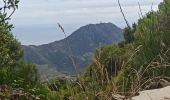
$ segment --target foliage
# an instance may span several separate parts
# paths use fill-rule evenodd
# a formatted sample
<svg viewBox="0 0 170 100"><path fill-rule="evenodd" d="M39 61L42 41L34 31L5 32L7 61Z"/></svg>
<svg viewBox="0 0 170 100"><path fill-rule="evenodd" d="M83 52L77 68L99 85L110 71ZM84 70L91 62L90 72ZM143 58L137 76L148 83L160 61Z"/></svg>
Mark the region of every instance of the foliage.
<svg viewBox="0 0 170 100"><path fill-rule="evenodd" d="M131 96L136 94L135 93L137 92L144 89L149 89L150 87L149 86L153 84L151 83L157 82L161 79L166 79L164 78L170 77L168 72L170 71L169 64L169 57L170 59L169 52L169 46L170 38L169 40L170 35L168 30L169 30L168 16L170 16L166 11L170 6L168 5L170 4L168 0L166 2L166 0L160 5L159 9L160 8L158 12L154 12L152 11L148 13L145 17L139 20L136 30L134 33L134 38L135 38L132 44L134 49L134 54L135 54L133 58L127 66L131 66L126 68L129 68L127 69L122 69L115 79L113 79L115 83L119 86L121 84L122 84L121 89L120 87L119 91ZM165 7L168 8L166 9L161 9ZM155 88L157 87L156 85Z"/></svg>
<svg viewBox="0 0 170 100"><path fill-rule="evenodd" d="M1 78L0 83L3 84L5 79L6 79L7 75L8 77L7 71L12 69L12 67L16 66L19 60L21 59L22 55L22 50L20 49L21 47L20 48L20 43L18 43L16 39L12 36L11 32L10 32L13 26L11 24L10 25L8 21L15 10L18 6L18 0L5 0L3 1L4 5L1 9L0 7L0 64L1 72L0 70ZM6 12L7 8L9 12L12 11L12 13L8 15L7 14L7 10Z"/></svg>
<svg viewBox="0 0 170 100"><path fill-rule="evenodd" d="M134 41L134 33L136 30L136 26L137 26L135 22L132 26L133 27L126 27L124 30L124 35L125 41L126 43L130 43Z"/></svg>
<svg viewBox="0 0 170 100"><path fill-rule="evenodd" d="M42 99L46 100L47 99L47 95L49 91L47 87L42 84L41 85L38 79L37 72L37 71L34 65L24 63L22 60L23 52L20 44L13 36L11 32L13 25L9 23L10 18L15 11L18 7L19 0L3 0L3 7L0 7L0 99L6 100L7 99L23 100L38 99Z"/></svg>
<svg viewBox="0 0 170 100"><path fill-rule="evenodd" d="M139 19L138 23L132 25L132 27L126 28L124 32L125 34L125 42L121 43L117 46L116 45L104 46L97 49L95 53L93 61L90 65L86 71L82 76L77 78L77 80L70 84L65 84L68 85L66 89L62 89L56 93L62 99L66 98L70 100L71 99L81 100L86 98L90 99L103 100L112 100L115 93L125 95L129 97L136 95L136 93L142 90L153 88L159 88L159 82L163 79L169 81L170 73L169 75L170 69L170 50L169 52L170 44L170 20L169 22L170 16L170 0L164 0L159 6L159 10L156 12L152 11L146 14L143 18ZM157 83L155 84L152 83Z"/></svg>
<svg viewBox="0 0 170 100"><path fill-rule="evenodd" d="M4 9L12 8L14 12L17 7L18 1L14 0L8 0L11 2L4 2L7 7L2 7L0 10L1 14L0 20L0 78L1 76L0 83L1 87L0 88L0 99L9 99L11 94L15 94L14 91L18 90L23 91L20 93L28 94L20 98L27 99L31 97L35 97L32 99L57 100L80 100L84 99L91 100L114 100L114 94L120 94L125 95L129 97L134 96L138 91L146 89L150 89L155 82L154 88L158 88L158 84L161 79L169 80L168 79L170 76L170 35L170 0L164 0L159 6L159 10L156 12L152 11L146 14L143 18L139 19L138 23L132 25L132 27L125 28L124 33L125 38L125 42L121 43L118 45L106 45L96 49L93 61L83 75L77 75L77 79L73 80L69 77L64 78L60 78L53 81L48 81L43 84L38 81L37 71L34 65L29 64L25 64L22 60L22 51L20 45L14 37L12 36L11 31L12 26L8 22L10 15L7 18L7 13L3 13Z"/></svg>

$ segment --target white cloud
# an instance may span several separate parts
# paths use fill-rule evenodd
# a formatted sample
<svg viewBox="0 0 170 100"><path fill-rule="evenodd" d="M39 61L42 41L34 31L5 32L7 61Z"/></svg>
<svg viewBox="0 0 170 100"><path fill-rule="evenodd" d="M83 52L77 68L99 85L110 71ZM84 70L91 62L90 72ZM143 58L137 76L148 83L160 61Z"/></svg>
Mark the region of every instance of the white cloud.
<svg viewBox="0 0 170 100"><path fill-rule="evenodd" d="M57 27L54 27L58 22L63 24L63 25L68 33L70 33L82 25L88 24L91 23L97 23L101 21L104 22L112 22L116 24L122 28L125 24L119 9L117 2L117 0L21 0L19 10L14 14L12 22L13 22L16 27L14 31L15 35L21 40L23 44L33 44L29 42L27 42L32 40L36 44L40 44L45 43L63 38L63 37L59 31L56 31ZM140 2L143 13L144 13L148 12L151 8L152 2L154 5L154 9L157 9L157 5L163 0L120 0L125 13L129 21L132 22L136 21L138 18L138 13L139 11L138 6L138 2ZM36 35L42 34L44 35L39 35L40 39L33 39L33 34ZM55 35L55 34L59 35L58 37L54 38L53 36L52 40L49 34L49 33L50 31L51 36Z"/></svg>

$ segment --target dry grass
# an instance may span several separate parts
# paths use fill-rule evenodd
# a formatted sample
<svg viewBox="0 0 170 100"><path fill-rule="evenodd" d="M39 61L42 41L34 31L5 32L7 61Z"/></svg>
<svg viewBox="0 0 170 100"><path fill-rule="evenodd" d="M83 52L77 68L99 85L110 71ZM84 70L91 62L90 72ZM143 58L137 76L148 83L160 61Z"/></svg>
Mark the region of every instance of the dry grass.
<svg viewBox="0 0 170 100"><path fill-rule="evenodd" d="M148 45L143 45L133 46L132 50L128 50L124 53L127 53L126 56L128 55L127 59L121 61L110 58L109 61L109 65L106 64L101 61L101 59L105 60L102 55L103 51L99 49L98 51L99 51L97 55L93 58L93 62L90 68L89 74L90 78L89 80L84 79L84 75L83 77L78 74L77 70L77 66L74 60L72 53L69 56L70 59L75 70L75 72L77 76L77 80L75 81L73 80L69 77L66 78L67 82L67 90L70 94L68 99L71 100L77 100L77 98L86 100L90 100L90 96L91 96L97 100L112 100L116 98L119 99L125 100L132 97L136 95L141 91L146 89L150 89L153 85L153 88L158 88L158 83L159 85L162 80L166 80L165 81L170 79L170 77L164 76L164 71L168 67L170 67L170 63L168 61L169 56L167 56L169 52L170 48L169 47L165 48L166 46L162 41L159 41L160 45L161 48L159 48L161 52L160 52L156 55L151 55L153 58L147 62L145 62L138 66L135 66L134 61L136 61L136 56L139 56L139 53L143 52L142 50L149 47L146 46ZM155 33L159 33L160 29L153 29L155 28L153 18L152 19L153 14L151 14L150 23L152 28L149 30L147 30L147 26L142 28L143 31L150 34L152 38L153 36L154 38ZM118 0L119 6L122 14L128 27L130 27L123 11L119 0ZM59 23L58 25L60 29L61 29L65 36L66 37L67 37L64 29ZM142 18L146 18L145 17L142 13L140 3L138 3L140 12ZM69 43L71 42L67 41L67 46L69 51L72 52ZM116 79L121 80L122 80L120 83L115 81ZM114 74L115 75L111 74L113 69L116 69L114 70ZM142 38L146 36L142 36L139 32L139 34ZM151 56L145 54L142 56ZM125 96L118 95L116 94L122 94ZM149 37L145 39L149 41ZM132 45L134 45L133 42ZM154 48L157 49L157 47ZM108 68L111 67L111 69Z"/></svg>

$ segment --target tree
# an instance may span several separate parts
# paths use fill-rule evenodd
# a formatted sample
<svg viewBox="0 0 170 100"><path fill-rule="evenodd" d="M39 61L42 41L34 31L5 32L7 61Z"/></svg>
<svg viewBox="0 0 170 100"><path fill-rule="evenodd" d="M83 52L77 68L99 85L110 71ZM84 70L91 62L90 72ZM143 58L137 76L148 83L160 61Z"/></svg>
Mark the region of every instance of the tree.
<svg viewBox="0 0 170 100"><path fill-rule="evenodd" d="M134 36L135 28L132 29L131 27L126 27L124 30L124 35L125 41L126 43L130 43L134 41ZM135 25L132 27L136 27L136 24L132 24Z"/></svg>
<svg viewBox="0 0 170 100"><path fill-rule="evenodd" d="M20 45L20 44L13 36L11 32L13 25L9 23L10 18L15 11L18 7L19 0L3 0L3 4L1 8L0 6L0 70L1 68L0 73L1 78L0 83L3 84L6 80L7 82L7 77L11 75L9 73L15 65L16 67L18 63L21 59L22 55L22 51Z"/></svg>
<svg viewBox="0 0 170 100"><path fill-rule="evenodd" d="M13 86L16 86L17 81L21 81L22 80L24 82L18 82L17 86L18 85L20 86L29 85L29 86L33 83L37 81L37 73L36 69L34 65L29 65L23 62L23 50L21 49L21 45L14 37L11 32L13 25L9 23L10 18L18 7L19 0L3 0L3 5L4 6L0 7L0 77L1 77L0 81L0 85L4 84L9 85L11 85L16 84Z"/></svg>

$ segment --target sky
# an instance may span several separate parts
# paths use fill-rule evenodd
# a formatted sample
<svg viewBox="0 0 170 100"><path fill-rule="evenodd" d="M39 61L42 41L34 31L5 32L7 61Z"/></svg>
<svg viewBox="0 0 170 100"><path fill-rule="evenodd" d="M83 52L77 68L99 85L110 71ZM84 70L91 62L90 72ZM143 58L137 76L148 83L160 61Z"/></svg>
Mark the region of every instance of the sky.
<svg viewBox="0 0 170 100"><path fill-rule="evenodd" d="M66 32L67 36L69 35L77 29L82 26L89 24L94 24L102 22L109 22L113 23L122 28L124 28L126 25L119 8L117 0L20 0L19 7L19 8L14 14L12 17L11 24L12 22L15 28L12 31L14 35L23 45L38 45L45 44L65 38L64 35L58 27L56 23L60 23L64 28ZM153 9L156 10L158 9L158 4L163 0L120 0L123 10L129 23L137 22L139 18L139 9L138 2L139 2L141 6L142 12L144 14L151 10L151 6L153 3Z"/></svg>

